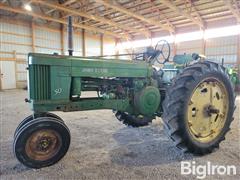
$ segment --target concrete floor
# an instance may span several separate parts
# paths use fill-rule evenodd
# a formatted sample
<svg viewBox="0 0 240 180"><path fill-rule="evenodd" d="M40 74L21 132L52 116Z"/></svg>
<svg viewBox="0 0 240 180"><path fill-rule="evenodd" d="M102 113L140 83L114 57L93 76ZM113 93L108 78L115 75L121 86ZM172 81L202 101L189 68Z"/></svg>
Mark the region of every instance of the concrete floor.
<svg viewBox="0 0 240 180"><path fill-rule="evenodd" d="M17 161L12 152L13 134L17 126L25 117L31 113L28 106L23 100L27 96L27 92L22 90L14 90L10 91L0 92L1 103L0 122L0 179L96 179L176 179L189 179L196 178L196 176L184 175L180 175L180 161L196 161L196 164L204 164L208 161L215 165L233 165L237 166L237 175L233 176L207 176L208 179L239 179L240 161L239 120L240 96L237 97L237 109L235 113L235 120L232 125L232 129L227 135L226 140L222 143L217 151L203 157L193 156L190 154L182 154L174 147L172 142L165 136L162 128L162 124L160 120L155 121L149 126L141 128L130 128L123 125L116 119L110 110L103 110L83 112L65 113L60 112L56 114L63 118L71 131L72 140L70 148L66 156L58 163L50 167L36 170L27 168Z"/></svg>

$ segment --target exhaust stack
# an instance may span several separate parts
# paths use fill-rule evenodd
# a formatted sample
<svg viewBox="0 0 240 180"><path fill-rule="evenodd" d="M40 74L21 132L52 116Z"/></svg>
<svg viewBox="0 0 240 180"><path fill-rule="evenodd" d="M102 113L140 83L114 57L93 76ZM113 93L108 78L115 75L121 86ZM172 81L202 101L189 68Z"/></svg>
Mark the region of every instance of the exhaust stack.
<svg viewBox="0 0 240 180"><path fill-rule="evenodd" d="M72 56L73 54L73 31L72 20L72 16L69 16L68 19L68 29L67 27L68 31L68 48L69 56Z"/></svg>

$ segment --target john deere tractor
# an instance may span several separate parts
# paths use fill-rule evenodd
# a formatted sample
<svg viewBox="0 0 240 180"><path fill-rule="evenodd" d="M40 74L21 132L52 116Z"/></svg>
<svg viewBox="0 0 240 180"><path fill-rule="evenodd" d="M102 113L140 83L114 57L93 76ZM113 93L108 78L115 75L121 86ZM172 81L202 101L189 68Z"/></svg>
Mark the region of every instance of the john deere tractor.
<svg viewBox="0 0 240 180"><path fill-rule="evenodd" d="M228 74L223 66L206 60L202 61L200 56L196 54L190 55L176 55L170 62L170 45L165 41L161 41L153 48L148 48L146 52L137 55L131 60L107 59L103 57L78 57L72 56L72 48L69 49L69 56L29 53L28 58L28 84L29 98L25 100L30 104L33 113L22 121L17 128L14 137L14 152L18 160L26 166L33 168L40 168L52 165L59 161L67 153L70 142L70 132L63 120L49 111L81 111L101 109L112 109L117 119L128 126L137 127L145 126L152 122L156 117L162 117L167 134L178 149L196 154L207 154L219 147L219 143L223 141L233 119L235 95ZM82 97L84 91L96 91L99 97Z"/></svg>
<svg viewBox="0 0 240 180"><path fill-rule="evenodd" d="M240 83L239 75L238 72L238 68L236 67L229 67L227 70L230 77L230 79L232 83L235 90L237 90L237 87Z"/></svg>

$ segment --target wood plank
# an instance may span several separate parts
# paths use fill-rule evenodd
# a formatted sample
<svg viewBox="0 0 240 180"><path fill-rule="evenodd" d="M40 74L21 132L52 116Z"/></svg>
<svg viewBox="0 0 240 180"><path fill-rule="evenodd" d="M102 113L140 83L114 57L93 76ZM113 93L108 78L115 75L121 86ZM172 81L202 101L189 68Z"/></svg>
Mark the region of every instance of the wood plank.
<svg viewBox="0 0 240 180"><path fill-rule="evenodd" d="M13 55L15 60L14 62L15 70L15 83L17 83L17 69L16 56L16 51L17 50L13 51Z"/></svg>
<svg viewBox="0 0 240 180"><path fill-rule="evenodd" d="M12 54L13 56L13 52L5 51L0 51L0 54Z"/></svg>
<svg viewBox="0 0 240 180"><path fill-rule="evenodd" d="M15 61L17 59L13 58L8 58L0 57L0 61Z"/></svg>
<svg viewBox="0 0 240 180"><path fill-rule="evenodd" d="M1 41L2 44L17 45L22 46L30 46L31 48L32 44L19 43L6 41Z"/></svg>
<svg viewBox="0 0 240 180"><path fill-rule="evenodd" d="M61 54L64 55L64 25L61 24L60 30L61 34L60 38L62 39L60 40L61 42Z"/></svg>
<svg viewBox="0 0 240 180"><path fill-rule="evenodd" d="M2 31L0 31L0 34L4 34L16 36L21 37L29 37L30 39L31 35L23 34L10 32Z"/></svg>

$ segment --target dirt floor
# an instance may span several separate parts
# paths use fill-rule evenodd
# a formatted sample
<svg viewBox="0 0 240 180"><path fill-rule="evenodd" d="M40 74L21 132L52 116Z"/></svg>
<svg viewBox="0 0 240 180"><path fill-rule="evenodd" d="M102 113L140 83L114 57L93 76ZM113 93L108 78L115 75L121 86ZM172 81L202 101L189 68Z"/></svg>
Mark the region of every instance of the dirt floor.
<svg viewBox="0 0 240 180"><path fill-rule="evenodd" d="M237 108L235 112L235 119L232 125L232 130L228 133L225 141L220 145L220 149L208 155L201 157L188 154L183 154L174 147L172 142L166 137L163 131L161 120L159 119L155 121L149 126L141 128L132 128L124 126L118 121L110 110L103 110L83 112L65 113L60 112L56 114L63 118L70 129L72 138L70 148L66 156L59 162L53 166L37 170L26 168L16 160L12 151L13 134L18 124L27 116L31 113L27 103L24 102L24 98L27 97L27 92L22 90L14 90L10 91L0 92L1 103L0 116L0 179L112 179L183 179L196 179L195 175L181 175L180 171L181 161L196 161L196 165L201 164L205 165L208 161L215 165L233 165L237 166L237 175L233 176L223 176L219 175L213 176L207 176L207 179L239 179L240 161L240 150L239 131L240 127L239 123L240 111L240 96L237 97Z"/></svg>

